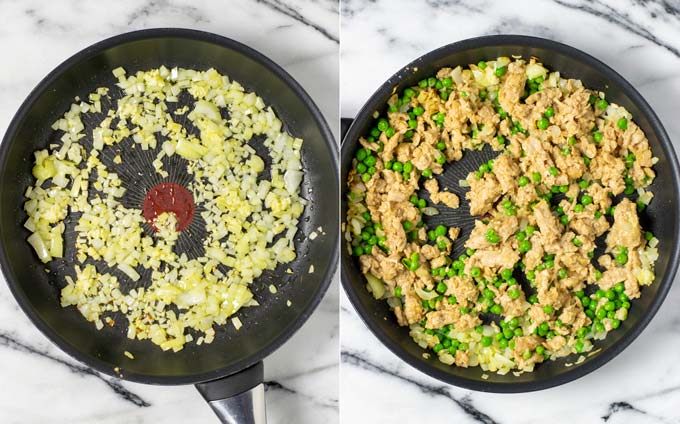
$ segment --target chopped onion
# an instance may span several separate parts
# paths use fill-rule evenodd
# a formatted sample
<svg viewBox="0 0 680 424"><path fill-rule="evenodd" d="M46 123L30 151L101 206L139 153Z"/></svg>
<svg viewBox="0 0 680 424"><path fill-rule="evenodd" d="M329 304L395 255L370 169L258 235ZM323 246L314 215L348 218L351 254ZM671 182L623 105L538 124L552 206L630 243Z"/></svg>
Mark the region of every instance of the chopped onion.
<svg viewBox="0 0 680 424"><path fill-rule="evenodd" d="M422 209L422 213L427 216L434 216L439 214L439 210L433 207L426 207Z"/></svg>
<svg viewBox="0 0 680 424"><path fill-rule="evenodd" d="M386 291L385 286L382 281L370 273L366 273L365 276L367 280L368 284L368 289L373 295L375 299L380 299L384 296Z"/></svg>
<svg viewBox="0 0 680 424"><path fill-rule="evenodd" d="M434 291L426 291L419 287L414 288L415 292L421 299L426 300L431 300L437 297L438 293Z"/></svg>
<svg viewBox="0 0 680 424"><path fill-rule="evenodd" d="M75 279L67 279L61 294L61 306L75 306L86 319L101 329L108 313L120 312L129 319L127 337L150 341L165 350L177 351L194 338L187 333L188 328L204 334L196 339L197 344L210 343L215 337L214 325L222 325L242 307L259 305L247 286L265 271L294 260L297 225L306 203L299 192L303 177L301 157L302 140L291 136L282 130L283 124L262 98L212 69L201 71L162 67L127 75L122 67L112 71L125 95L116 101L102 102L108 94L108 88L101 88L87 96L88 102L77 100L51 128L64 134L49 149L36 151L33 172L37 182L26 191L24 209L29 217L23 226L33 233L27 239L43 263L64 255L64 221L69 213L79 213L75 227ZM127 191L117 173L102 162L102 157L111 160L114 166L122 164L118 143L131 139L135 148L154 151L155 156L149 171L157 174L160 180L168 177L164 159L177 154L186 160L186 172L193 177L188 187L200 212L207 233L203 241L204 256L190 259L173 251L179 235L175 213L163 212L154 219L153 225L157 231L151 236L145 235L146 220L139 209L127 208L120 200ZM151 278L149 282L124 294L117 273L101 272L93 264L81 265L89 259L93 259L137 282L142 274ZM269 163L270 178L260 178L266 164L247 141L260 135L271 159ZM193 110L186 106L169 113L167 103L176 102L184 90L194 98ZM188 131L176 120L188 120L197 131ZM86 131L84 122L95 122L96 128ZM229 120L222 119L221 107L228 109ZM111 109L102 111L102 104L112 104ZM85 149L85 140L92 143L92 149ZM240 321L235 317L231 322L238 328ZM101 112L106 116L91 116Z"/></svg>

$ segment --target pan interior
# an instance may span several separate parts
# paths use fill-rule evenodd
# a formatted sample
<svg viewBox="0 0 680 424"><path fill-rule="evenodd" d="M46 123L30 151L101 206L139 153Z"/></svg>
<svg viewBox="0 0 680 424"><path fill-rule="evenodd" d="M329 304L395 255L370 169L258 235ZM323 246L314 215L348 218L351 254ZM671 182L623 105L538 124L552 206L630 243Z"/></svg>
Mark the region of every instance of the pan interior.
<svg viewBox="0 0 680 424"><path fill-rule="evenodd" d="M259 360L281 344L307 317L327 287L337 241L337 180L331 139L325 124L314 106L309 104L288 76L277 72L260 57L242 46L218 37L165 31L165 33L130 37L91 48L75 56L47 77L23 105L4 140L0 177L0 258L6 278L21 305L38 326L59 345L80 360L104 372L150 383L189 383L213 378L232 373ZM114 327L105 326L100 332L73 307L63 308L59 305L60 290L64 285L63 277L73 268L61 260L49 265L49 274L26 241L29 232L22 227L27 217L22 207L24 190L34 182L31 173L34 150L44 148L54 134L50 127L67 109L77 96L83 98L100 86L114 87L116 80L111 71L122 65L129 73L156 68L162 65L205 70L212 68L242 84L246 90L256 92L275 112L291 135L304 139L302 158L305 170L301 193L309 202L300 220L296 242L297 259L261 276L250 287L261 306L242 309L236 314L244 325L237 331L231 323L214 327L217 333L214 342L198 346L191 341L179 353L163 352L149 341L130 340L126 336L126 319L119 316ZM148 159L137 149L123 159L130 178L121 175L126 184L150 187L161 180L149 174L135 180L133 174L141 171ZM192 253L199 244L192 237L201 239L200 221L185 230L176 249ZM169 163L170 181L185 183L182 163ZM131 207L144 192L141 188L122 201ZM310 241L306 235L321 226L326 234ZM272 283L279 289L275 295L268 290ZM125 350L131 352L135 359L124 357ZM307 272L313 263L316 272ZM198 209L194 221L201 220Z"/></svg>
<svg viewBox="0 0 680 424"><path fill-rule="evenodd" d="M676 159L665 132L649 107L616 75L610 74L584 54L546 40L534 39L512 42L513 36L471 40L466 46L446 46L427 55L401 70L381 87L359 114L343 143L341 176L342 180L342 221L346 219L347 177L360 135L366 134L375 125L371 116L375 110L384 113L386 101L392 93L417 84L419 80L433 75L442 67L464 65L502 56L520 55L526 58L536 56L552 71L559 71L563 77L581 79L586 87L602 90L608 100L624 106L647 136L654 155L660 158L654 169L658 175L649 189L654 193L654 199L641 216L641 224L645 230L652 231L660 241L659 257L655 267L656 279L651 286L642 288L642 297L633 302L628 318L619 329L610 333L606 339L595 343L595 352L576 365L578 354L537 365L533 373L499 375L491 372L485 373L478 367L464 368L442 364L433 354L427 359L422 356L424 352L409 336L407 327L399 327L387 303L375 300L365 288L366 283L355 258L349 255L345 245L341 249L343 283L355 307L371 329L389 348L410 364L435 377L447 382L478 390L508 392L534 390L563 383L593 370L617 354L642 330L662 301L672 281L677 259L678 197ZM462 197L461 206L457 211L436 206L443 214L430 218L429 223L462 226L461 237L454 242L453 258L464 251L463 246L476 217L470 217L464 194L467 190L458 186L458 180L498 153L488 148L480 152L465 152L462 161L447 166L443 175L439 177L440 184Z"/></svg>

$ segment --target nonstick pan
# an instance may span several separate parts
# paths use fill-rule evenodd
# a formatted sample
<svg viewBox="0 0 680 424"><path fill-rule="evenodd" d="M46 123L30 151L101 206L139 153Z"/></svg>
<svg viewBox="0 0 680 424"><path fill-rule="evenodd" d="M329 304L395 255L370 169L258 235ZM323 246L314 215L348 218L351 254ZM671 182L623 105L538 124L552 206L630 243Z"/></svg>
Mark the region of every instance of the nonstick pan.
<svg viewBox="0 0 680 424"><path fill-rule="evenodd" d="M523 392L543 389L565 383L591 372L611 360L635 339L651 320L663 301L672 283L677 268L679 251L677 236L679 228L678 186L679 176L677 160L670 140L657 116L638 92L616 72L600 61L576 49L550 40L525 36L502 35L476 38L454 43L435 50L415 60L396 73L377 90L359 112L347 130L341 149L341 220L346 221L347 176L352 166L352 159L359 146L358 139L374 126L373 112L384 113L388 98L395 92L416 84L419 80L434 75L441 67L471 64L503 56L520 55L525 58L536 56L550 69L560 71L561 75L582 80L585 86L605 92L608 100L624 106L647 135L654 154L660 159L654 168L658 176L651 187L655 197L641 217L642 225L654 233L660 240L655 282L642 290L642 297L633 303L627 320L604 340L595 344L597 352L577 365L575 355L537 365L535 372L514 376L511 372L503 376L491 372L486 379L482 378L483 371L478 367L462 368L443 364L434 356L423 358L424 351L409 336L407 327L399 327L387 303L375 300L365 287L366 283L355 258L350 255L345 245L341 246L341 276L344 289L360 317L379 340L404 361L423 372L444 382L469 389L492 392ZM459 187L458 181L497 153L485 149L474 153L466 152L460 162L446 165L444 174L438 177L439 183L464 198L465 189ZM465 200L459 210L445 210L425 224L442 224L461 226L461 239L454 242L454 257L460 254L473 224ZM344 121L345 129L350 122Z"/></svg>
<svg viewBox="0 0 680 424"><path fill-rule="evenodd" d="M224 422L239 423L264 422L263 359L284 343L309 317L327 290L337 263L338 226L337 145L319 110L298 83L276 64L257 52L235 41L209 33L180 29L153 29L119 35L89 47L67 60L41 81L22 105L11 123L0 148L0 264L11 290L24 312L45 335L71 356L100 372L123 379L150 384L194 384ZM150 342L127 339L124 324L98 330L73 307L60 307L60 292L73 255L69 250L69 226L67 222L65 259L48 264L49 274L26 241L29 234L24 228L23 193L34 181L31 173L34 151L46 147L56 136L50 127L68 108L76 96L83 98L100 86L114 87L116 80L111 71L121 65L129 72L157 68L162 65L207 70L211 67L239 82L249 91L254 91L273 107L288 132L303 139L302 158L305 169L301 193L309 202L300 221L296 242L297 259L261 276L250 286L260 306L241 309L237 315L244 325L238 331L232 325L216 326L215 340L209 344L188 343L178 353L164 352ZM169 165L172 171L167 179L157 179L139 148L132 154L123 149L124 166L120 175L131 194L124 202L139 203L139 194L160 181L186 184L188 176L181 172L181 164ZM190 251L201 242L201 221L195 217L177 248ZM312 241L306 235L322 226L323 233ZM276 294L269 293L271 283L279 289ZM125 350L134 354L134 360L124 356ZM194 105L189 99L180 99L181 103ZM121 316L115 323L126 323ZM114 98L121 93L111 90Z"/></svg>

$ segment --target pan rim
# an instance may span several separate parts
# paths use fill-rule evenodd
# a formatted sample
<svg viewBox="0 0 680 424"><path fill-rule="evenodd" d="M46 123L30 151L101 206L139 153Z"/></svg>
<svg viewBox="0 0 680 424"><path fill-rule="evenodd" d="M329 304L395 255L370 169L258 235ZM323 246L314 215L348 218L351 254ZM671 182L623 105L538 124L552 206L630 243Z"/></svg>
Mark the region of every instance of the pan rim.
<svg viewBox="0 0 680 424"><path fill-rule="evenodd" d="M484 47L515 46L544 48L589 65L621 87L623 92L638 106L660 140L661 147L668 158L675 197L680 199L680 170L673 145L659 118L643 96L620 74L600 60L578 49L562 43L539 37L509 34L483 36L466 39L445 45L422 55L409 63L389 77L368 99L356 114L347 133L343 138L341 149L341 220L346 216L344 173L353 154L345 140L357 139L360 135L357 121L369 118L373 112L384 106L383 97L415 68L424 63L428 63L454 52ZM656 314L667 295L677 271L680 254L680 243L676 240L672 248L667 271L659 283L658 292L644 315L619 341L602 354L578 366L573 366L565 373L540 381L502 383L475 380L446 373L410 355L384 332L371 317L371 312L364 309L349 276L349 268L354 267L352 259L348 262L346 249L341 248L341 280L343 288L357 314L375 337L401 360L425 374L442 382L470 390L495 393L519 393L543 390L570 382L591 373L613 359L633 342L647 326ZM676 213L675 227L680 229L680 213Z"/></svg>
<svg viewBox="0 0 680 424"><path fill-rule="evenodd" d="M209 43L239 52L259 63L271 71L300 98L310 111L315 123L319 128L324 142L330 153L334 175L338 176L338 145L328 124L319 108L302 86L286 71L279 65L258 51L242 43L227 37L205 31L183 28L163 27L138 30L119 34L105 39L88 46L63 61L37 84L22 103L10 122L0 145L0 168L5 166L10 143L35 102L55 80L76 64L89 59L105 50L129 43L156 38L177 38ZM280 347L300 329L316 309L328 290L337 268L339 257L339 241L340 235L338 230L331 241L331 259L320 280L318 289L306 306L293 322L285 328L263 348L251 355L230 365L207 372L178 376L172 376L132 372L120 367L124 373L122 377L108 364L75 348L36 314L32 304L17 283L10 279L9 264L4 244L0 242L0 267L12 294L24 313L36 328L52 342L74 359L101 373L124 380L147 384L162 385L174 385L195 384L228 377L261 361Z"/></svg>

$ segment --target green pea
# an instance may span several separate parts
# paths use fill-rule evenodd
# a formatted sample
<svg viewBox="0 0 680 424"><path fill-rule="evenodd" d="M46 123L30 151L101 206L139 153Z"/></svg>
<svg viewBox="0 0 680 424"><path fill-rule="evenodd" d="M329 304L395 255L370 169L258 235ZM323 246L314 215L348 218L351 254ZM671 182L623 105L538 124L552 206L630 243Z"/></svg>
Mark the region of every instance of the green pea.
<svg viewBox="0 0 680 424"><path fill-rule="evenodd" d="M543 117L538 120L537 119L536 125L538 129L545 130L549 127L549 121L547 118Z"/></svg>
<svg viewBox="0 0 680 424"><path fill-rule="evenodd" d="M442 164L446 163L446 156L444 155L440 155L436 160L437 163L441 165L444 165Z"/></svg>
<svg viewBox="0 0 680 424"><path fill-rule="evenodd" d="M547 314L550 315L554 312L554 308L551 306L549 305L547 305L543 307L543 311Z"/></svg>
<svg viewBox="0 0 680 424"><path fill-rule="evenodd" d="M501 271L501 277L505 280L507 280L512 277L512 270L506 268Z"/></svg>
<svg viewBox="0 0 680 424"><path fill-rule="evenodd" d="M371 175L367 173L364 173L361 177L362 181L365 183L366 183L371 180Z"/></svg>
<svg viewBox="0 0 680 424"><path fill-rule="evenodd" d="M575 135L574 137L573 135L568 138L568 144L571 146L575 145L577 141Z"/></svg>
<svg viewBox="0 0 680 424"><path fill-rule="evenodd" d="M447 286L445 283L441 282L439 282L436 288L436 291L441 294L445 293L447 290Z"/></svg>
<svg viewBox="0 0 680 424"><path fill-rule="evenodd" d="M507 70L507 67L503 66L505 67L500 67L495 70L495 74L497 77L501 77L506 74Z"/></svg>
<svg viewBox="0 0 680 424"><path fill-rule="evenodd" d="M516 288L514 287L508 290L508 296L512 299L514 300L519 298L520 294L519 290Z"/></svg>
<svg viewBox="0 0 680 424"><path fill-rule="evenodd" d="M389 127L389 123L386 119L382 118L378 121L378 122L377 126L378 130L382 132L386 131Z"/></svg>
<svg viewBox="0 0 680 424"><path fill-rule="evenodd" d="M603 137L603 133L599 131L595 132L593 135L594 142L599 144L602 141Z"/></svg>
<svg viewBox="0 0 680 424"><path fill-rule="evenodd" d="M558 272L558 276L561 280L562 279L566 278L567 274L567 270L563 268L561 268Z"/></svg>
<svg viewBox="0 0 680 424"><path fill-rule="evenodd" d="M601 110L607 109L608 103L607 101L603 99L600 99L596 101L596 107Z"/></svg>
<svg viewBox="0 0 680 424"><path fill-rule="evenodd" d="M554 109L551 105L550 107L548 107L544 113L544 116L548 118L553 117L555 113Z"/></svg>
<svg viewBox="0 0 680 424"><path fill-rule="evenodd" d="M534 281L536 276L535 275L535 271L533 270L529 270L526 274L527 279L530 281Z"/></svg>
<svg viewBox="0 0 680 424"><path fill-rule="evenodd" d="M615 303L612 301L607 301L603 306L605 311L614 311L615 309Z"/></svg>
<svg viewBox="0 0 680 424"><path fill-rule="evenodd" d="M491 314L500 315L502 314L502 308L499 304L494 304L490 309Z"/></svg>
<svg viewBox="0 0 680 424"><path fill-rule="evenodd" d="M409 161L410 162L406 162L403 166L403 172L408 173L410 173L413 169L413 164Z"/></svg>
<svg viewBox="0 0 680 424"><path fill-rule="evenodd" d="M485 61L482 61L478 62L477 66L481 69L485 69L487 67L487 63Z"/></svg>
<svg viewBox="0 0 680 424"><path fill-rule="evenodd" d="M357 161L362 162L366 157L368 153L366 149L362 148L359 148L356 154Z"/></svg>
<svg viewBox="0 0 680 424"><path fill-rule="evenodd" d="M617 127L622 130L626 130L628 126L628 121L624 116L617 121Z"/></svg>
<svg viewBox="0 0 680 424"><path fill-rule="evenodd" d="M518 182L520 187L526 186L529 182L529 178L528 178L525 176L520 176Z"/></svg>
<svg viewBox="0 0 680 424"><path fill-rule="evenodd" d="M604 308L601 308L597 309L595 316L600 320L604 319L606 316L607 312Z"/></svg>
<svg viewBox="0 0 680 424"><path fill-rule="evenodd" d="M425 199L418 199L417 207L421 209L427 206Z"/></svg>
<svg viewBox="0 0 680 424"><path fill-rule="evenodd" d="M401 162L397 161L395 161L392 166L392 170L399 173L403 171L403 165Z"/></svg>
<svg viewBox="0 0 680 424"><path fill-rule="evenodd" d="M559 173L558 169L554 166L551 166L549 169L549 173L553 176L557 176Z"/></svg>
<svg viewBox="0 0 680 424"><path fill-rule="evenodd" d="M478 267L474 267L470 270L470 274L473 278L477 278L481 276L481 269Z"/></svg>
<svg viewBox="0 0 680 424"><path fill-rule="evenodd" d="M528 240L524 240L519 243L519 252L521 253L525 253L532 249L532 243Z"/></svg>

